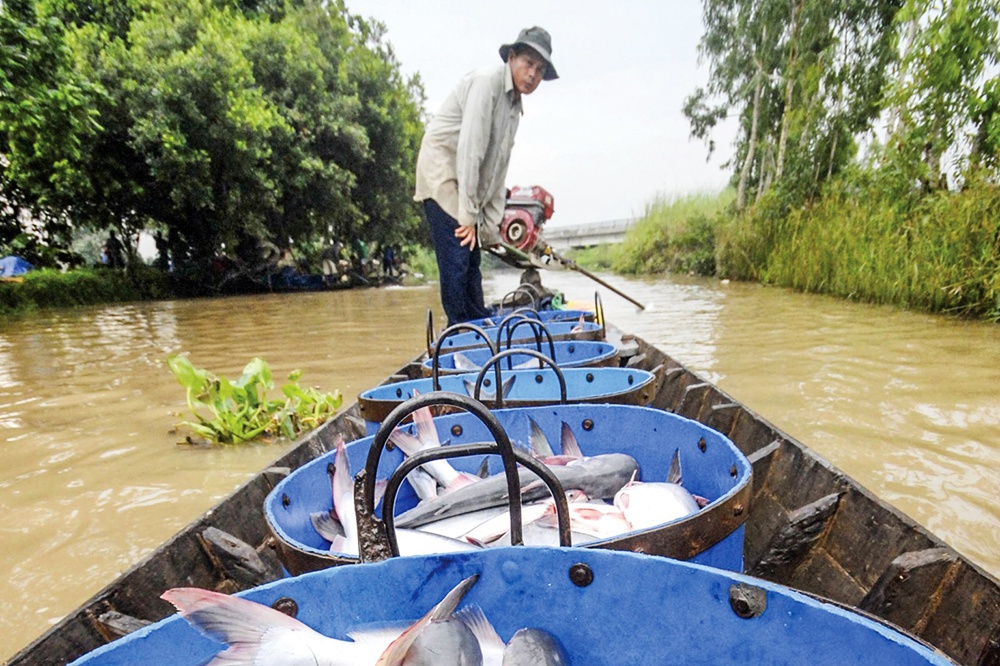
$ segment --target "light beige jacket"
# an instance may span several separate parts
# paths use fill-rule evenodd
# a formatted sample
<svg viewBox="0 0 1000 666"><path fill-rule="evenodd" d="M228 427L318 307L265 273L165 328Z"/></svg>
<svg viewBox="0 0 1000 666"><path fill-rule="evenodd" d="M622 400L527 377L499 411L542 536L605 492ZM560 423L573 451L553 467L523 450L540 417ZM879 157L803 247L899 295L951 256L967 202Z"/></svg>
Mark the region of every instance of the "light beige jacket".
<svg viewBox="0 0 1000 666"><path fill-rule="evenodd" d="M506 195L505 181L515 135L522 112L520 96L516 94L509 65L504 63L498 67L479 70L467 74L450 94L439 111L428 123L417 159L415 200L434 199L442 209L465 226L486 223L498 229L504 211Z"/></svg>

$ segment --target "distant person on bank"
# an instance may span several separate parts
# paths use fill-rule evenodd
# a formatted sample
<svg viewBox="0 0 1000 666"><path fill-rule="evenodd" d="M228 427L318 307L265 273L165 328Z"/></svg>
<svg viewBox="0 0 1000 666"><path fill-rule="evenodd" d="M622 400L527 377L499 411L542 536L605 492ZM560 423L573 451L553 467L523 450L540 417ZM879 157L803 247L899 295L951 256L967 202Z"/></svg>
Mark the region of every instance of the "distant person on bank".
<svg viewBox="0 0 1000 666"><path fill-rule="evenodd" d="M484 304L477 226L499 228L506 201L505 180L514 139L522 111L522 96L533 93L542 80L559 78L551 58L551 37L543 28L533 27L522 30L514 42L502 45L499 50L503 65L474 71L463 78L428 124L417 159L415 200L423 202L424 210L432 234L440 276L441 300L450 325L487 316L491 313Z"/></svg>

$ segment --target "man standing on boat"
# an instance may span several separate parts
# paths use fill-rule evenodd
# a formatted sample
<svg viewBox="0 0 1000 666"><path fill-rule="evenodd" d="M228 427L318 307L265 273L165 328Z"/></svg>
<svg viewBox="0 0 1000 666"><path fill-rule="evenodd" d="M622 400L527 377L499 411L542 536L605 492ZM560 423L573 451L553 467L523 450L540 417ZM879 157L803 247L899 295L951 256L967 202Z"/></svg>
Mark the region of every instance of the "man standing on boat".
<svg viewBox="0 0 1000 666"><path fill-rule="evenodd" d="M417 159L415 200L423 202L424 210L433 238L439 271L442 303L450 325L490 315L484 303L477 226L499 229L506 201L505 180L514 139L522 111L522 96L533 93L542 80L559 78L551 59L551 38L547 31L537 26L522 30L514 42L502 45L499 50L503 65L471 72L463 78L428 124Z"/></svg>

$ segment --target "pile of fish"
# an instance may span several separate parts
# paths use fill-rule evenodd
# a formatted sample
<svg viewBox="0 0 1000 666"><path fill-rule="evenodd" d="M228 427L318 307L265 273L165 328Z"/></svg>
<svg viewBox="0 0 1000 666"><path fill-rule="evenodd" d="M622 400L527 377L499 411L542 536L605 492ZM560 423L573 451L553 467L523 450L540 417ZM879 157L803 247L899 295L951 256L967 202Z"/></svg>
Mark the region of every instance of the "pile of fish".
<svg viewBox="0 0 1000 666"><path fill-rule="evenodd" d="M584 456L568 424L562 422L560 454L554 452L539 426L531 419L530 452L551 469L567 493L573 546L615 537L628 532L648 529L691 515L709 502L693 495L681 485L679 454L676 450L666 482L641 482L637 461L625 452ZM401 555L414 555L473 550L485 547L510 545L510 519L505 475L489 475L484 467L477 476L455 470L445 459L422 464L406 478L420 500L417 505L395 517L396 533ZM357 527L352 477L344 443L340 441L331 474L332 510L310 514L313 525L319 534L331 543L330 552L358 556ZM527 545L559 545L555 505L547 488L532 471L520 469L523 541ZM442 446L428 406L413 411L414 433L397 427L388 439L407 456Z"/></svg>
<svg viewBox="0 0 1000 666"><path fill-rule="evenodd" d="M324 636L302 622L268 606L249 600L197 588L173 588L161 596L173 604L184 618L201 633L229 646L213 658L208 666L268 665L273 666L359 666L367 664L379 666L562 666L570 663L559 640L543 629L525 628L518 630L506 644L478 606L472 605L456 610L462 599L478 580L478 574L463 580L419 620L410 625L362 627L348 634L349 641Z"/></svg>

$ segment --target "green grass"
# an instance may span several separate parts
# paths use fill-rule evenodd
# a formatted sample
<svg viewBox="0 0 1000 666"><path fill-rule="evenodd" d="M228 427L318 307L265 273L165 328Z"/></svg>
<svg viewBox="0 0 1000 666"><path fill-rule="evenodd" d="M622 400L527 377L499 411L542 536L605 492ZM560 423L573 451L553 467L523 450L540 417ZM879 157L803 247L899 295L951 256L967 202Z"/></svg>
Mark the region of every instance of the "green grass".
<svg viewBox="0 0 1000 666"><path fill-rule="evenodd" d="M939 191L926 194L898 193L875 181L855 178L831 182L821 197L810 205L784 212L773 202L764 201L742 218L730 220L720 232L720 274L864 301L893 304L907 308L1000 320L1000 188L990 183L973 183L960 192Z"/></svg>
<svg viewBox="0 0 1000 666"><path fill-rule="evenodd" d="M144 266L140 266L130 272L101 268L82 268L64 272L48 269L31 271L19 282L0 282L0 315L9 315L48 307L68 307L103 303L158 299L172 297L168 276L154 269Z"/></svg>
<svg viewBox="0 0 1000 666"><path fill-rule="evenodd" d="M660 196L647 205L645 213L627 233L620 244L606 244L565 252L566 256L585 268L628 274L655 274L673 272L714 275L716 265L716 238L718 229L725 221L724 213L729 207L735 196L729 191L714 194L704 193L669 197Z"/></svg>

